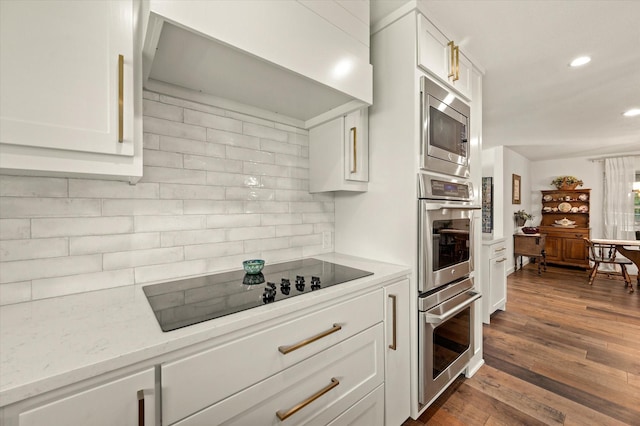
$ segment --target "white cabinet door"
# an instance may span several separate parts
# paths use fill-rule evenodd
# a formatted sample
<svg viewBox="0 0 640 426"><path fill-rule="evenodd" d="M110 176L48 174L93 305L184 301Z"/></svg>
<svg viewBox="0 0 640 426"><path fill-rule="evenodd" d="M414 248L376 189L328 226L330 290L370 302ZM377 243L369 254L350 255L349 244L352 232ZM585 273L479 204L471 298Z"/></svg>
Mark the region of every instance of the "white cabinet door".
<svg viewBox="0 0 640 426"><path fill-rule="evenodd" d="M385 423L385 418L383 414L385 412L384 399L384 385L379 386L379 387L331 422L326 426L372 426L397 425L394 423ZM396 424L400 426L400 423Z"/></svg>
<svg viewBox="0 0 640 426"><path fill-rule="evenodd" d="M409 281L405 280L389 285L385 287L385 412L385 425L401 425L410 415L410 347L410 318L416 309L411 303Z"/></svg>
<svg viewBox="0 0 640 426"><path fill-rule="evenodd" d="M19 426L63 426L76 425L109 426L117 425L126 426L155 425L155 377L154 368L89 389L85 391L31 410L19 414Z"/></svg>
<svg viewBox="0 0 640 426"><path fill-rule="evenodd" d="M437 78L442 82L453 88L467 99L471 101L472 95L472 70L473 66L471 62L459 49L452 40L447 37L436 27L423 16L418 14L418 65Z"/></svg>
<svg viewBox="0 0 640 426"><path fill-rule="evenodd" d="M369 162L368 135L368 109L364 108L312 128L309 133L310 189L310 193L334 191L366 191L368 186L368 166Z"/></svg>
<svg viewBox="0 0 640 426"><path fill-rule="evenodd" d="M137 168L132 166L135 153L134 95L137 87L134 81L134 34L137 11L132 0L97 0L84 2L72 1L0 1L0 139L3 156L0 165L3 169L106 174L102 169L113 170L114 174L141 175L141 160ZM95 167L82 163L103 157L108 165ZM68 159L79 159L76 163Z"/></svg>
<svg viewBox="0 0 640 426"><path fill-rule="evenodd" d="M491 308L490 312L492 313L499 309L501 310L505 310L506 304L506 282L505 273L506 257L498 257L490 261L490 281L491 291L490 300Z"/></svg>

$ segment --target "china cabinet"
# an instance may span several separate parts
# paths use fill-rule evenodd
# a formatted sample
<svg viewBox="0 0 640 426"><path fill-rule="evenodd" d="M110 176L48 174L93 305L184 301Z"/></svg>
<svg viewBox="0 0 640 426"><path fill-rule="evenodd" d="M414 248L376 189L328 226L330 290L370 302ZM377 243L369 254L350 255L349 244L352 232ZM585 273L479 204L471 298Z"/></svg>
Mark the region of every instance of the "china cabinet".
<svg viewBox="0 0 640 426"><path fill-rule="evenodd" d="M589 220L590 216L590 189L577 189L573 190L542 190L542 220L540 226L540 233L546 234L545 253L546 251L546 262L561 265L588 268L587 249L583 239L590 236Z"/></svg>

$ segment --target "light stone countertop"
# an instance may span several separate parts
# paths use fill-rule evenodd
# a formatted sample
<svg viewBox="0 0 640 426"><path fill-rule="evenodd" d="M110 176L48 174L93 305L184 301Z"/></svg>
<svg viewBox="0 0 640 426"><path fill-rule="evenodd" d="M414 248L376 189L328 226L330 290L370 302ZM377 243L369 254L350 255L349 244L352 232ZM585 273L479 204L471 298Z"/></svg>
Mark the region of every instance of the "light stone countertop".
<svg viewBox="0 0 640 426"><path fill-rule="evenodd" d="M332 253L312 256L319 259L373 272L373 275L304 295L168 332L162 332L142 290L143 285L127 286L0 307L0 407L102 374L154 358L249 326L316 305L347 294L378 288L382 283L410 275L411 268Z"/></svg>

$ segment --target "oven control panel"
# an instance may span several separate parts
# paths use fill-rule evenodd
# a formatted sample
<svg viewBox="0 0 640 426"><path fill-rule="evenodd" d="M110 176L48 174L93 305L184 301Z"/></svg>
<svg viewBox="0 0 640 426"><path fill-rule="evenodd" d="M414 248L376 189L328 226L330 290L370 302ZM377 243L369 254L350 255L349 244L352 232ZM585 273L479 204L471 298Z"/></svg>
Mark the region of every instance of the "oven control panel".
<svg viewBox="0 0 640 426"><path fill-rule="evenodd" d="M468 184L464 183L460 183L448 182L440 180L433 179L430 181L431 187L431 191L432 195L436 196L447 197L453 197L462 199L466 199L470 197L470 189Z"/></svg>
<svg viewBox="0 0 640 426"><path fill-rule="evenodd" d="M469 180L460 178L441 176L421 171L418 175L418 198L423 199L448 200L459 201L473 201L474 193L472 184Z"/></svg>

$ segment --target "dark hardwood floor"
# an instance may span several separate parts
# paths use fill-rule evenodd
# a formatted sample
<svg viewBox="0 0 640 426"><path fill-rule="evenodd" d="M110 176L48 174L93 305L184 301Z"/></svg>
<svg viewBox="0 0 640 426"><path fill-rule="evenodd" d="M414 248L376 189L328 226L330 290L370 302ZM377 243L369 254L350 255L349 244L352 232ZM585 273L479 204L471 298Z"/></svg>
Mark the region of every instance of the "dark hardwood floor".
<svg viewBox="0 0 640 426"><path fill-rule="evenodd" d="M549 266L542 276L537 275L536 265L531 264L509 276L507 310L493 313L490 325L483 325L485 365L470 379L459 377L417 421L409 419L402 426L443 425L640 425L640 290L634 284L635 292L630 294L621 280L608 278L599 274L592 286L588 286L586 271Z"/></svg>

